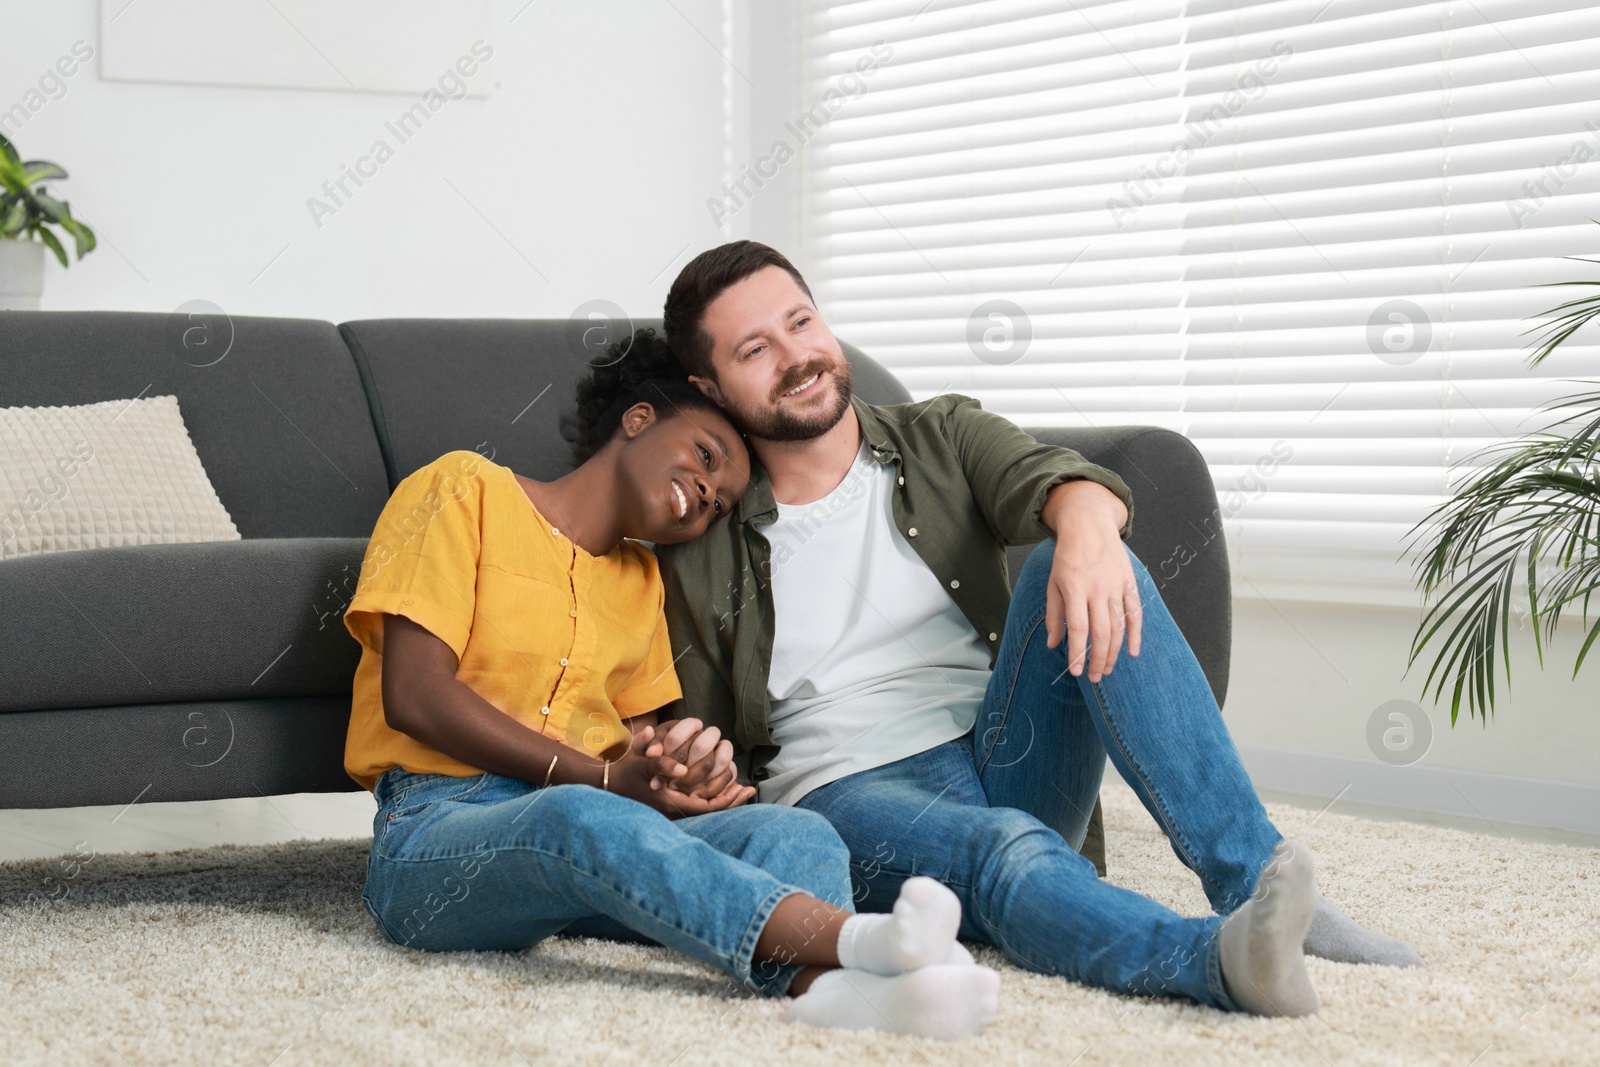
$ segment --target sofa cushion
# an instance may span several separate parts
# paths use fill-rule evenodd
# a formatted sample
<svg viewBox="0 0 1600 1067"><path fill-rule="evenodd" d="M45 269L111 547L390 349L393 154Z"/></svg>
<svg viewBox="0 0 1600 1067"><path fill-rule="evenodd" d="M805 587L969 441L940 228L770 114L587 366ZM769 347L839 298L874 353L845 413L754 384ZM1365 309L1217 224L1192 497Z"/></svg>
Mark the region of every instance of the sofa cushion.
<svg viewBox="0 0 1600 1067"><path fill-rule="evenodd" d="M355 320L339 326L361 372L392 487L412 472L452 450L471 449L528 477L548 481L572 470L571 447L561 431L562 418L574 408L576 383L586 372L593 352L584 348L572 322L564 319L416 319ZM852 367L856 391L871 403L899 403L911 399L899 382L852 346L841 342ZM659 319L634 320L633 327L662 327Z"/></svg>
<svg viewBox="0 0 1600 1067"><path fill-rule="evenodd" d="M356 586L367 538L269 539L119 547L40 555L0 562L0 646L7 661L7 684L0 688L0 712L194 700L265 698L349 693L361 650L342 625L342 613Z"/></svg>
<svg viewBox="0 0 1600 1067"><path fill-rule="evenodd" d="M43 553L125 545L240 540L240 534L216 494L185 427L176 397L165 395L70 406L0 408L0 560Z"/></svg>
<svg viewBox="0 0 1600 1067"><path fill-rule="evenodd" d="M349 353L332 324L313 320L178 313L82 312L0 313L0 407L83 404L114 399L169 394L177 397L196 450L222 503L244 538L301 537L368 537L390 492L361 384Z"/></svg>

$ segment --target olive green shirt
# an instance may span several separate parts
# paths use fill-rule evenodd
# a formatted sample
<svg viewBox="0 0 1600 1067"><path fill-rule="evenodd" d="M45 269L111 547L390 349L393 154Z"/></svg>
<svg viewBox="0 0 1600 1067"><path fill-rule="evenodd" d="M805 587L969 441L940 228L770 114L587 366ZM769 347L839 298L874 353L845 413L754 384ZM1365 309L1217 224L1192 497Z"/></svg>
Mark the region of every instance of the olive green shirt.
<svg viewBox="0 0 1600 1067"><path fill-rule="evenodd" d="M1090 479L1114 491L1129 510L1121 535L1129 536L1133 512L1132 494L1118 474L1089 462L1073 450L1042 444L1002 415L984 411L977 400L957 394L944 394L922 402L888 406L871 406L857 397L851 401L873 460L897 469L892 507L896 526L986 643L992 668L1003 632L1011 595L1004 548L1053 536L1040 514L1050 490L1069 479ZM751 483L728 518L691 543L656 546L666 587L666 614L684 701L663 718L693 715L734 741L739 780L748 785L762 780L778 748L770 736L767 682L775 627L770 577L773 562L770 544L759 528L774 521L778 514L768 475L752 454Z"/></svg>

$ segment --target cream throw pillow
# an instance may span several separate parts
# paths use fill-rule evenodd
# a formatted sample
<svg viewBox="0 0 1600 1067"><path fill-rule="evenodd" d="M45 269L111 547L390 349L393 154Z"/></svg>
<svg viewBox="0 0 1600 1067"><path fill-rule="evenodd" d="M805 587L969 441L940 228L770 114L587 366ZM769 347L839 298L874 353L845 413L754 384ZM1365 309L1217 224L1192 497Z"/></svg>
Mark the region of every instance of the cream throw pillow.
<svg viewBox="0 0 1600 1067"><path fill-rule="evenodd" d="M124 545L235 540L242 538L211 484L188 433L175 396L166 395L130 400L115 400L77 406L0 408L0 560L35 554Z"/></svg>

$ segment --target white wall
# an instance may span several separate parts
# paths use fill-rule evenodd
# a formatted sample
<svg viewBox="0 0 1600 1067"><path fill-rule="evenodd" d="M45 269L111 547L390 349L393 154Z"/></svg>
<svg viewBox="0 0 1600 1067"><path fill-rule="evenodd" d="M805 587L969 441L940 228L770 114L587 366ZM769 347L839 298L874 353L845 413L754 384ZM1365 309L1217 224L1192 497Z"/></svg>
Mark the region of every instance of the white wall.
<svg viewBox="0 0 1600 1067"><path fill-rule="evenodd" d="M1563 620L1555 645L1545 647L1545 668L1540 670L1529 629L1512 631L1512 686L1506 691L1502 673L1494 717L1470 719L1465 705L1451 728L1448 687L1440 704L1423 698L1422 688L1434 655L1427 649L1407 676L1406 659L1420 610L1238 598L1234 601L1234 635L1231 680L1223 714L1258 786L1331 798L1349 786L1345 799L1484 819L1600 832L1600 661L1593 656L1575 680L1571 670L1583 634L1576 620ZM1432 726L1432 745L1413 763L1392 766L1377 759L1367 737L1369 721L1380 704L1397 699L1418 703Z"/></svg>
<svg viewBox="0 0 1600 1067"><path fill-rule="evenodd" d="M728 150L724 114L725 12L722 0L499 0L492 46L498 87L490 98L450 101L332 216L315 225L305 202L367 150L415 97L389 94L102 82L93 62L66 80L66 95L45 104L13 137L25 157L58 161L72 176L58 188L100 234L102 246L68 270L48 264L43 308L169 311L194 298L211 300L233 314L304 316L338 321L371 316L565 316L586 299L609 298L634 315L658 316L667 285L688 257L723 240L704 205L720 186ZM95 3L28 4L0 37L0 111L13 106L80 39L99 51ZM140 18L137 4L118 18Z"/></svg>

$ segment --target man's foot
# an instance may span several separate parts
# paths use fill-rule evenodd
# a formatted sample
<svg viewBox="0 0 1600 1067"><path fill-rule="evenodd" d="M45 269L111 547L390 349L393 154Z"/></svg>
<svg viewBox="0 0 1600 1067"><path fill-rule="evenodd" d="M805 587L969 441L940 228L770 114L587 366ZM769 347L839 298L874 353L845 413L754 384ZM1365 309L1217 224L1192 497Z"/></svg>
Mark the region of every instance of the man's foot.
<svg viewBox="0 0 1600 1067"><path fill-rule="evenodd" d="M1262 872L1252 897L1223 923L1219 934L1221 966L1225 988L1236 1003L1246 1011L1268 1016L1297 1016L1315 1013L1320 1005L1304 964L1303 945L1317 899L1311 854L1304 846L1286 839L1280 840Z"/></svg>
<svg viewBox="0 0 1600 1067"><path fill-rule="evenodd" d="M872 974L858 969L832 969L817 977L804 994L790 1001L783 1017L787 1020L840 1029L875 1029L949 1040L979 1035L998 1009L999 974L987 967L956 964L937 964L892 977Z"/></svg>
<svg viewBox="0 0 1600 1067"><path fill-rule="evenodd" d="M837 951L841 967L861 969L877 975L893 976L924 967L950 962L961 917L960 901L953 892L932 878L920 876L908 879L902 886L892 912L888 914L856 914L847 919L840 928Z"/></svg>
<svg viewBox="0 0 1600 1067"><path fill-rule="evenodd" d="M1365 928L1357 923L1324 898L1319 896L1304 942L1304 953L1337 962L1372 964L1400 967L1418 967L1426 965L1417 951L1409 944Z"/></svg>

